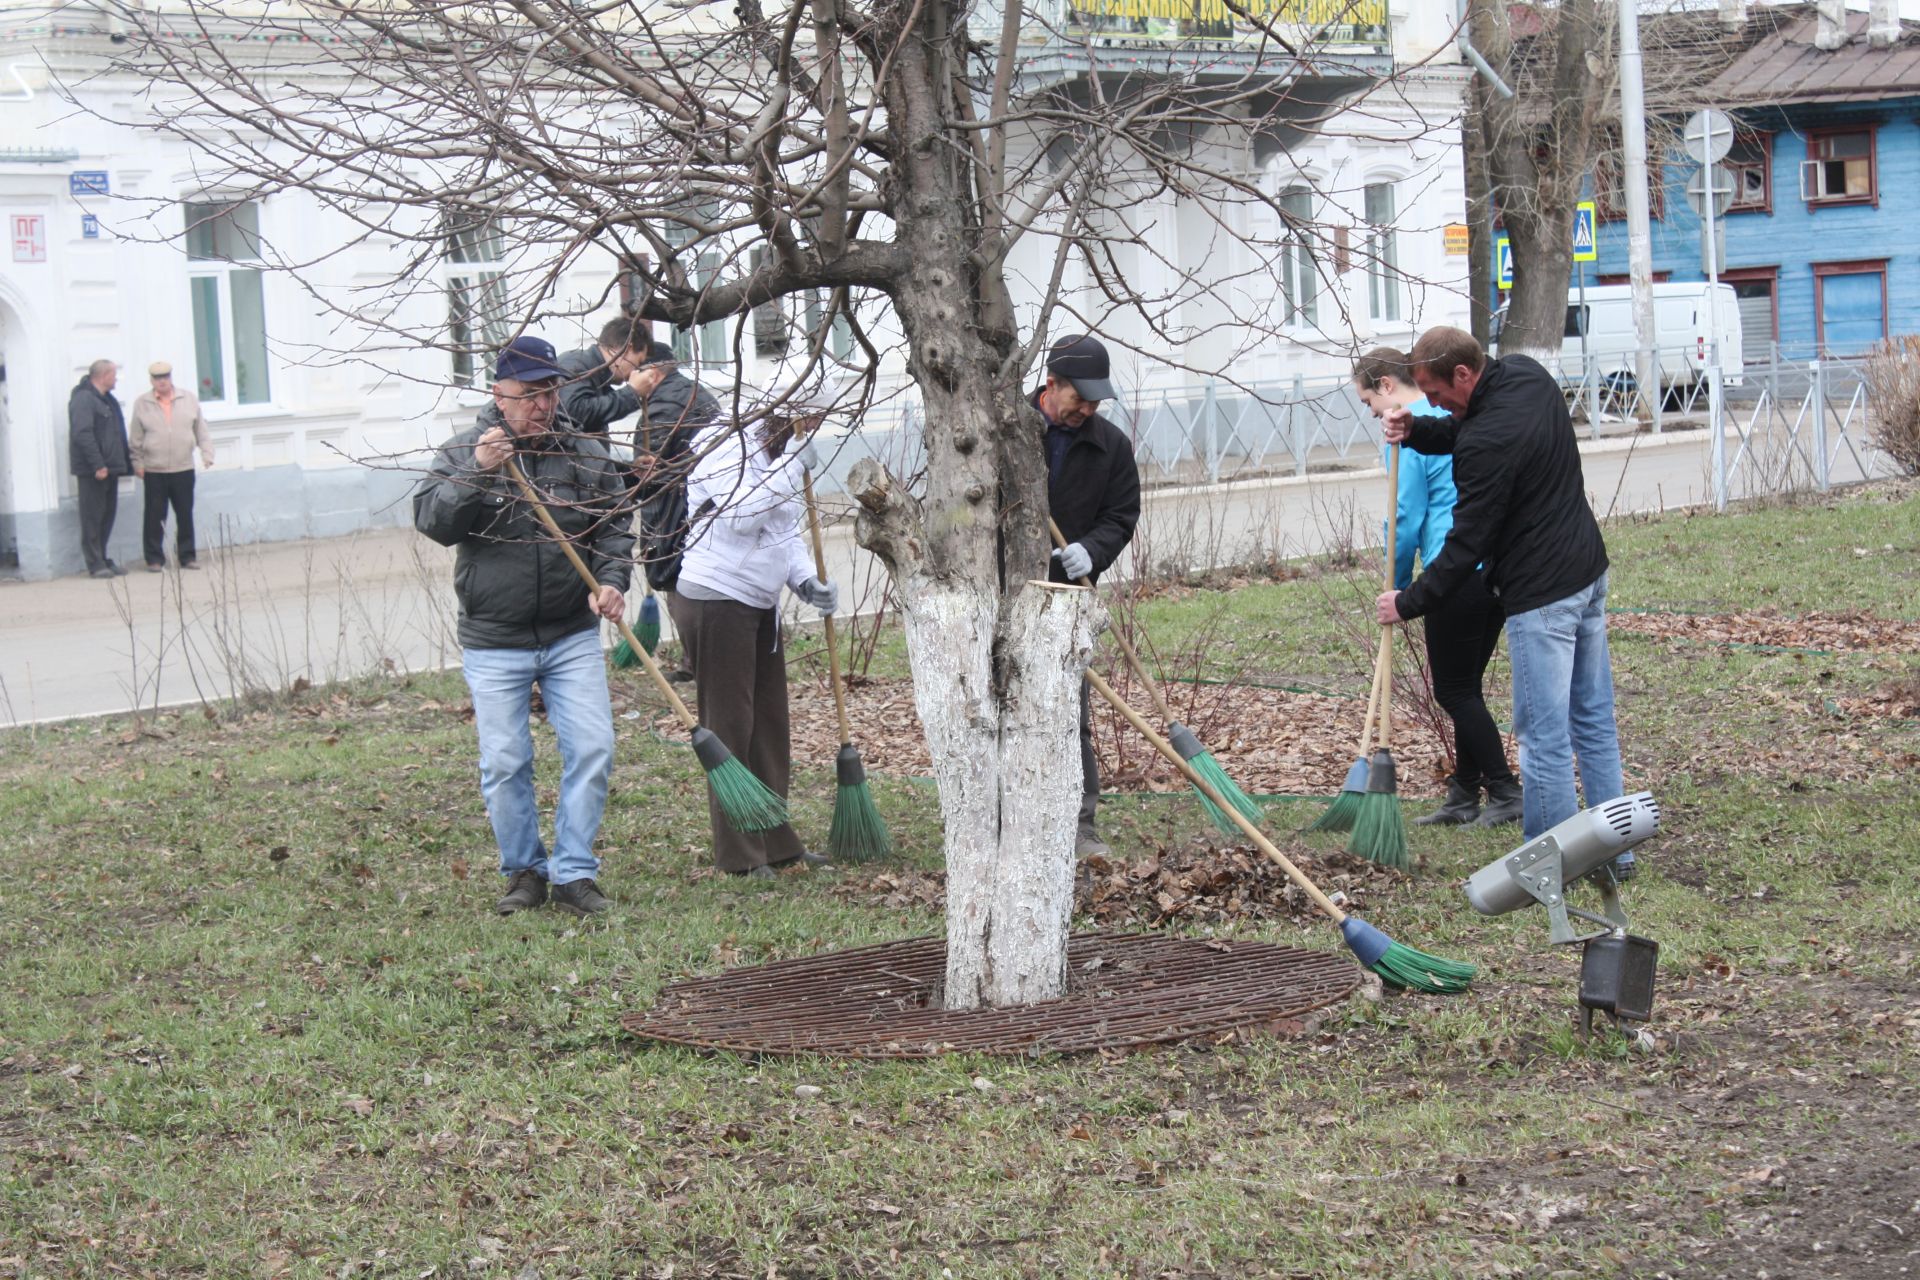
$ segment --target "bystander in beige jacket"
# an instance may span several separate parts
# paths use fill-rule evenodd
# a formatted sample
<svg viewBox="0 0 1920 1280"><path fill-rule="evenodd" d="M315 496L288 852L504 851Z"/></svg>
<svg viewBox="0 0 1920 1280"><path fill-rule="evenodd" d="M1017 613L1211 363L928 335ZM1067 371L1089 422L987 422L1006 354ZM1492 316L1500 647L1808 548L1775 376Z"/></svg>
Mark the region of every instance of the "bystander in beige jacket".
<svg viewBox="0 0 1920 1280"><path fill-rule="evenodd" d="M128 438L132 464L136 475L149 471L164 473L193 470L193 449L199 448L204 466L211 467L215 459L208 426L198 401L192 394L176 390L169 399L162 401L152 389L135 399L128 430Z"/></svg>

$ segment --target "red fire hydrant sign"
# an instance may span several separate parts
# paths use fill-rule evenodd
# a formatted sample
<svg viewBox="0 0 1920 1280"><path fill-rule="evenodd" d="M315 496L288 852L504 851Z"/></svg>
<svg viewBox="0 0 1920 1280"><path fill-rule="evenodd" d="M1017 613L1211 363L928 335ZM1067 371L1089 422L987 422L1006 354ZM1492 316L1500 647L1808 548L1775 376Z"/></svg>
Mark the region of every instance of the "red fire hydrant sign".
<svg viewBox="0 0 1920 1280"><path fill-rule="evenodd" d="M11 215L12 257L15 263L44 263L47 259L46 221L44 215Z"/></svg>

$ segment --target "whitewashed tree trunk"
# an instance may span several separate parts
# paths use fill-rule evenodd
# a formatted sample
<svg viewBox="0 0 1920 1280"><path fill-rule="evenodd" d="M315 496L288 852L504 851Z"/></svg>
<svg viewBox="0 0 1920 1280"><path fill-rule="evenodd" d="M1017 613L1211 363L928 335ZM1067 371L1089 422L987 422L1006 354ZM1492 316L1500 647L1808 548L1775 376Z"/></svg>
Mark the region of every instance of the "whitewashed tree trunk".
<svg viewBox="0 0 1920 1280"><path fill-rule="evenodd" d="M1075 827L1081 792L1078 719L1081 680L1106 613L1092 591L1031 581L1003 599L997 589L931 575L922 556L920 506L871 463L861 463L849 480L864 508L861 537L887 559L896 575L919 715L925 731L940 798L947 879L947 956L945 1007L952 1009L1007 1006L1057 998L1065 993L1067 944L1072 905Z"/></svg>
<svg viewBox="0 0 1920 1280"><path fill-rule="evenodd" d="M945 1003L950 1009L1005 1006L1057 998L1065 993L1067 940L1072 907L1075 826L1081 789L1077 726L1081 679L1104 612L1089 590L1033 582L1014 596L999 631L1000 651L1022 655L1000 694L992 683L998 603L978 593L920 583L903 592L906 636L915 677L915 702L927 735L944 818L948 952Z"/></svg>

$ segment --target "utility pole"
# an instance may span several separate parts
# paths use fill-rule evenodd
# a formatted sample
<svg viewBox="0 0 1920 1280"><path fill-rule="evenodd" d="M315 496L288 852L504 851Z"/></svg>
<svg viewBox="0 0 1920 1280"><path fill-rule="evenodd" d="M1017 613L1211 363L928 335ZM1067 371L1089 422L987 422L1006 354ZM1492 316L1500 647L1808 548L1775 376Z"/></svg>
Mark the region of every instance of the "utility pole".
<svg viewBox="0 0 1920 1280"><path fill-rule="evenodd" d="M1641 394L1648 397L1655 432L1660 428L1662 396L1655 353L1655 320L1652 293L1651 248L1643 71L1637 17L1637 0L1619 0L1620 45L1619 62L1619 90L1622 116L1623 174L1628 220L1630 282L1636 337L1636 382Z"/></svg>

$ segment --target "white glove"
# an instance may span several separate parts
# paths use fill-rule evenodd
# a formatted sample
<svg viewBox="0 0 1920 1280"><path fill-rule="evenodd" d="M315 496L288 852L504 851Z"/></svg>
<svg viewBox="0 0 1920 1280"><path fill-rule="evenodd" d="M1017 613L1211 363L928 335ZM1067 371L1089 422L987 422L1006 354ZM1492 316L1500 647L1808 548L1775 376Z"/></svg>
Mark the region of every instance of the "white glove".
<svg viewBox="0 0 1920 1280"><path fill-rule="evenodd" d="M820 467L820 458L810 435L799 440L790 453L807 472L818 474Z"/></svg>
<svg viewBox="0 0 1920 1280"><path fill-rule="evenodd" d="M1065 576L1072 582L1091 575L1092 563L1090 554L1081 543L1075 542L1053 552L1053 558L1058 561Z"/></svg>
<svg viewBox="0 0 1920 1280"><path fill-rule="evenodd" d="M795 592L804 603L816 609L824 616L829 616L836 612L838 604L838 587L830 581L807 579L795 588Z"/></svg>

